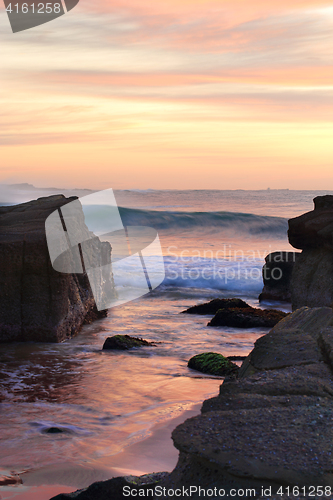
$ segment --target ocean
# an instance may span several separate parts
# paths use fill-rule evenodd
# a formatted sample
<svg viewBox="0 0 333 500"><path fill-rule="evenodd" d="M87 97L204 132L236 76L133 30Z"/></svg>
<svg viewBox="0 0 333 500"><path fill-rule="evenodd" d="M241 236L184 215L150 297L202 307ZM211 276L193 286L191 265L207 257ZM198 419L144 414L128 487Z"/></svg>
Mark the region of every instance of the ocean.
<svg viewBox="0 0 333 500"><path fill-rule="evenodd" d="M0 344L0 476L20 475L24 484L0 486L0 499L29 499L30 492L36 500L47 500L51 496L45 485L61 485L55 492L72 491L97 479L128 473L142 474L162 470L172 470L178 459L168 435L157 447L158 437L156 430L199 412L202 401L217 394L222 378L200 374L186 367L189 358L198 353L212 351L226 355L248 355L256 339L269 331L263 328L241 329L207 327L209 317L179 314L187 307L216 298L240 297L253 306L259 307L258 296L263 286L261 272L265 256L275 250L292 250L287 239L288 219L313 209L313 197L333 192L273 190L262 191L178 191L130 190L114 191L124 226L148 226L157 229L163 251L166 276L162 284L152 292L136 300L110 309L107 317L84 327L78 336L60 344L22 343ZM0 188L1 204L13 204L61 192L66 195L90 193L80 190L37 189L27 185ZM104 340L114 334L128 334L157 342L156 347L146 347L126 352L102 351ZM289 304L265 302L259 305L263 308L273 307L290 312ZM64 431L58 434L45 433L49 427L58 427Z"/></svg>

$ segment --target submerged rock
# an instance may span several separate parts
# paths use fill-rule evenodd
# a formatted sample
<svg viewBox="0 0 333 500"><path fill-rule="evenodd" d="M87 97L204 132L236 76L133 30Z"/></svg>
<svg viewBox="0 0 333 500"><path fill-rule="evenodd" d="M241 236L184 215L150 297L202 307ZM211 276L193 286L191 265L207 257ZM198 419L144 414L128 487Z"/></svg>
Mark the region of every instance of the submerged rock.
<svg viewBox="0 0 333 500"><path fill-rule="evenodd" d="M197 305L193 306L186 310L181 312L184 313L189 314L210 315L214 315L219 309L230 308L246 308L250 306L242 300L238 298L222 299L217 298L207 303Z"/></svg>
<svg viewBox="0 0 333 500"><path fill-rule="evenodd" d="M3 470L0 474L0 486L15 486L23 483L21 477L20 479L19 475L13 474L7 474L9 475L3 474Z"/></svg>
<svg viewBox="0 0 333 500"><path fill-rule="evenodd" d="M106 339L103 346L103 350L109 350L113 349L120 350L128 350L135 347L148 346L153 346L157 345L153 342L150 342L143 339L134 337L127 335L115 335Z"/></svg>
<svg viewBox="0 0 333 500"><path fill-rule="evenodd" d="M64 433L65 431L65 430L58 427L51 427L46 429L42 432L49 434L57 434Z"/></svg>
<svg viewBox="0 0 333 500"><path fill-rule="evenodd" d="M266 256L262 272L264 285L262 292L259 296L259 301L272 300L286 302L291 302L291 281L293 268L297 258L299 257L300 253L296 252L273 252Z"/></svg>
<svg viewBox="0 0 333 500"><path fill-rule="evenodd" d="M271 309L269 310L265 310L249 307L245 308L240 308L220 309L208 324L208 326L224 326L240 328L265 327L272 327L288 315L285 312Z"/></svg>
<svg viewBox="0 0 333 500"><path fill-rule="evenodd" d="M191 358L188 362L188 367L203 373L214 375L222 376L234 374L238 373L239 367L227 358L220 354L212 352L207 353L199 354Z"/></svg>

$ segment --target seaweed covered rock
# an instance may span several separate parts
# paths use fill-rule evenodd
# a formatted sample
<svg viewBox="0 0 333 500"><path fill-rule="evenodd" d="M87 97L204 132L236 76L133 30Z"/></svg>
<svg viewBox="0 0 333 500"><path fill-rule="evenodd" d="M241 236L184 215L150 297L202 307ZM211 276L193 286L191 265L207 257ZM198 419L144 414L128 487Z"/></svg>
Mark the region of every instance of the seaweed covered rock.
<svg viewBox="0 0 333 500"><path fill-rule="evenodd" d="M191 358L188 362L188 367L203 373L220 376L224 376L238 373L238 366L227 358L220 354L212 352L199 354Z"/></svg>
<svg viewBox="0 0 333 500"><path fill-rule="evenodd" d="M148 346L153 346L157 344L147 341L141 338L138 338L127 335L115 335L106 339L103 346L103 350L110 350L114 349L119 350L128 350L135 347Z"/></svg>
<svg viewBox="0 0 333 500"><path fill-rule="evenodd" d="M240 308L246 308L251 307L247 303L242 300L238 298L222 299L216 299L210 300L210 302L193 306L182 312L183 313L189 314L210 315L214 315L219 309Z"/></svg>
<svg viewBox="0 0 333 500"><path fill-rule="evenodd" d="M265 327L272 327L287 316L287 313L277 310L269 309L271 310L264 310L248 306L247 308L240 308L220 309L208 324L208 326L224 326L240 328Z"/></svg>

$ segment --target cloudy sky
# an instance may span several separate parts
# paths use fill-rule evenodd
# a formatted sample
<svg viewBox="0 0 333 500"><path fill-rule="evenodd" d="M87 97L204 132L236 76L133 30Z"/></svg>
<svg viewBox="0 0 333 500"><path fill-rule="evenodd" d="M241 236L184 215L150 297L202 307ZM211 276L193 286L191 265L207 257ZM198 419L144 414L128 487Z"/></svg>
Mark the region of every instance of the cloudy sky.
<svg viewBox="0 0 333 500"><path fill-rule="evenodd" d="M333 1L289 0L163 0L80 0L78 6L64 16L31 30L13 34L2 2L0 13L0 159L0 183L29 182L39 186L53 186L95 188L253 189L278 188L309 189L332 189L333 167Z"/></svg>

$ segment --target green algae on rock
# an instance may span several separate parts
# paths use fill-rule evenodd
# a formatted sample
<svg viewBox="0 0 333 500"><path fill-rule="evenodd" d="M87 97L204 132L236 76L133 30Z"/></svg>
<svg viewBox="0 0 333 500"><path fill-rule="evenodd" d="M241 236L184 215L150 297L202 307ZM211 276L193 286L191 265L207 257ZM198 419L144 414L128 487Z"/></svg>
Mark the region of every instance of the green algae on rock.
<svg viewBox="0 0 333 500"><path fill-rule="evenodd" d="M148 346L155 346L156 344L152 342L147 341L141 338L134 337L127 335L115 335L106 339L103 346L103 350L115 349L118 350L128 350L135 347Z"/></svg>
<svg viewBox="0 0 333 500"><path fill-rule="evenodd" d="M220 354L212 352L198 354L191 358L188 362L188 367L194 369L203 373L214 375L223 376L237 373L238 369L239 369L237 365L232 362L227 358Z"/></svg>

